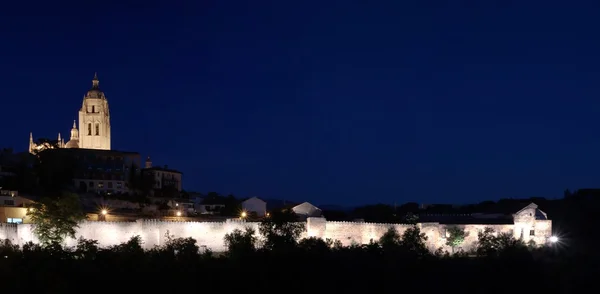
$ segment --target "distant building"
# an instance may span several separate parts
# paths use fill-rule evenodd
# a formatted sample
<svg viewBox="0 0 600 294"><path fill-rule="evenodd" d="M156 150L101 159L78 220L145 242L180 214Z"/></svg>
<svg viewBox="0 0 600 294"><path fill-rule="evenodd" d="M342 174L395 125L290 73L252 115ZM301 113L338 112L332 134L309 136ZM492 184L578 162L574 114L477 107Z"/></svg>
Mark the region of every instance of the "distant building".
<svg viewBox="0 0 600 294"><path fill-rule="evenodd" d="M162 190L166 188L173 188L175 191L180 192L182 191L182 172L174 169L169 169L168 166L161 167L157 167L153 166L150 157L148 157L145 162L145 166L141 173L151 177L153 181L153 190Z"/></svg>
<svg viewBox="0 0 600 294"><path fill-rule="evenodd" d="M29 219L26 217L28 206L35 202L28 198L18 195L18 191L0 190L0 223L14 223L18 224L23 223L29 223Z"/></svg>
<svg viewBox="0 0 600 294"><path fill-rule="evenodd" d="M308 202L304 202L304 203L292 207L292 211L298 215L298 216L305 217L321 217L322 215L322 210Z"/></svg>
<svg viewBox="0 0 600 294"><path fill-rule="evenodd" d="M181 199L171 199L167 201L166 200L166 205L171 209L169 210L173 210L175 215L176 215L177 211L181 213L181 216L185 216L196 213L195 205L194 202L188 199L184 199L180 198ZM161 198L150 198L155 201L159 202Z"/></svg>
<svg viewBox="0 0 600 294"><path fill-rule="evenodd" d="M242 209L243 210L249 213L256 213L257 216L261 217L266 215L267 211L267 203L261 199L257 197L253 197L246 200L241 203Z"/></svg>
<svg viewBox="0 0 600 294"><path fill-rule="evenodd" d="M199 214L213 215L217 215L221 213L221 210L225 208L225 204L218 204L214 203L216 204L194 204L195 211Z"/></svg>
<svg viewBox="0 0 600 294"><path fill-rule="evenodd" d="M128 193L130 189L129 185L133 176L139 175L139 169L140 155L135 152L125 152L113 150L83 149L79 148L71 149L63 148L59 149L46 150L39 154L42 161L45 162L58 171L68 169L73 169L65 171L71 174L73 183L77 190L82 193L88 192L103 193Z"/></svg>

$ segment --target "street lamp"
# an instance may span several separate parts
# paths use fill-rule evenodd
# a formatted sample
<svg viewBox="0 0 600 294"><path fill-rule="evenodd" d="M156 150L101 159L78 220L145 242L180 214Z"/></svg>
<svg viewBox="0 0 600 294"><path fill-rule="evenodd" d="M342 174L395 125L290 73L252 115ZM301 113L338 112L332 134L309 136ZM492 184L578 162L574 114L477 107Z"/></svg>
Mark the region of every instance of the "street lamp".
<svg viewBox="0 0 600 294"><path fill-rule="evenodd" d="M553 243L557 243L559 240L560 239L556 236L551 236L549 239L550 242Z"/></svg>
<svg viewBox="0 0 600 294"><path fill-rule="evenodd" d="M246 218L247 217L247 213L244 211L242 211L241 215L240 215L242 219Z"/></svg>
<svg viewBox="0 0 600 294"><path fill-rule="evenodd" d="M98 220L101 221L106 221L107 213L108 215L108 209L106 208L101 208L100 212L99 213Z"/></svg>
<svg viewBox="0 0 600 294"><path fill-rule="evenodd" d="M181 211L177 211L176 214L177 217L180 217L182 215Z"/></svg>

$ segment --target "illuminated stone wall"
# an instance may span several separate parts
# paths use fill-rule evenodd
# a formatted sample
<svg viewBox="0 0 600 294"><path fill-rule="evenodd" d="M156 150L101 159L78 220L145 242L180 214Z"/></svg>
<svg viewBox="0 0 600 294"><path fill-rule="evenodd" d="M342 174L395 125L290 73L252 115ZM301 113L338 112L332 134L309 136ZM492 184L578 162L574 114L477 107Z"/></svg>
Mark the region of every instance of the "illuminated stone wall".
<svg viewBox="0 0 600 294"><path fill-rule="evenodd" d="M12 242L14 242L19 239L18 238L18 225L16 224L0 223L0 240L4 240L8 239Z"/></svg>
<svg viewBox="0 0 600 294"><path fill-rule="evenodd" d="M98 222L88 221L81 223L76 236L97 240L101 246L109 246L119 244L127 241L132 237L138 235L142 238L145 248L149 249L165 243L166 234L176 237L191 237L197 240L199 246L210 249L217 252L225 250L223 239L225 235L236 229L242 230L246 227L251 227L258 231L258 223L229 220L225 222L173 222L150 220L139 220L135 222ZM376 241L392 226L401 234L410 226L403 224L387 224L356 222L341 222L327 221L322 218L308 218L306 225L306 231L302 237L317 237L325 239L339 240L345 246L353 244L368 244L371 240ZM478 232L482 231L487 227L492 227L496 232L511 233L517 238L521 238L521 228L524 232L523 237L524 241L534 240L537 244L543 244L551 234L551 221L526 219L511 225L457 225L465 230L467 236L461 248L466 251L473 249L477 242ZM13 243L21 245L29 241L38 242L32 232L33 225L23 224L19 225L9 224L0 224L0 239L10 239ZM436 223L421 223L417 225L428 238L427 243L428 248L433 251L441 247L446 250L451 251L445 244L447 227L453 226ZM76 240L67 240L67 246L75 246ZM530 230L535 230L535 234L530 237Z"/></svg>
<svg viewBox="0 0 600 294"><path fill-rule="evenodd" d="M139 220L135 222L98 222L90 221L82 222L77 230L76 236L88 239L98 240L100 246L104 247L119 244L127 241L132 237L138 235L143 239L145 249L149 249L165 243L167 234L176 237L191 237L197 240L199 246L205 248L209 248L214 251L224 251L225 249L223 240L225 235L235 229L239 229L243 230L247 227L251 227L258 230L258 223L251 223L238 221L216 222L168 222L152 220ZM34 225L23 224L19 225L9 224L0 224L0 240L7 239L16 244L21 245L29 241L38 242L32 231ZM77 240L71 239L67 241L67 246L74 246Z"/></svg>

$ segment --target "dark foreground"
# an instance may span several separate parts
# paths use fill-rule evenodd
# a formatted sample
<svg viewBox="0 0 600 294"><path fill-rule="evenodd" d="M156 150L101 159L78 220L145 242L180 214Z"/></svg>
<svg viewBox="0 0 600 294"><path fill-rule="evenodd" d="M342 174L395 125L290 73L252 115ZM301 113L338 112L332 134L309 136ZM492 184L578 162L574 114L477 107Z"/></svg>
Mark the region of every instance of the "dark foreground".
<svg viewBox="0 0 600 294"><path fill-rule="evenodd" d="M138 247L124 245L105 250L81 246L78 250L66 252L58 248L26 248L22 250L4 246L1 251L0 269L3 293L127 293L180 293L209 291L217 293L454 293L574 293L593 290L596 283L597 259L585 256L581 257L525 252L495 255L490 257L467 257L419 256L367 247L338 249L314 248L307 250L296 249L284 252L262 251L247 252L216 257L212 254L197 254L194 248L186 248L182 246L144 252Z"/></svg>

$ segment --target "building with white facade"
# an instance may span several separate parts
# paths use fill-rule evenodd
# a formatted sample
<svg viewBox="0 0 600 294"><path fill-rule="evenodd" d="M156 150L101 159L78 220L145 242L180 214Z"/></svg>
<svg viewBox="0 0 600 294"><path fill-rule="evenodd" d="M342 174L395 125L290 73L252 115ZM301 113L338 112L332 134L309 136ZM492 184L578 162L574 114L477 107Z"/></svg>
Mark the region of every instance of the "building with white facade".
<svg viewBox="0 0 600 294"><path fill-rule="evenodd" d="M248 213L256 213L257 216L261 217L266 215L267 211L267 203L261 199L257 197L253 197L246 200L241 203L242 209L244 211Z"/></svg>
<svg viewBox="0 0 600 294"><path fill-rule="evenodd" d="M299 216L304 217L320 217L322 216L322 212L319 208L308 202L304 202L291 208L293 212Z"/></svg>

